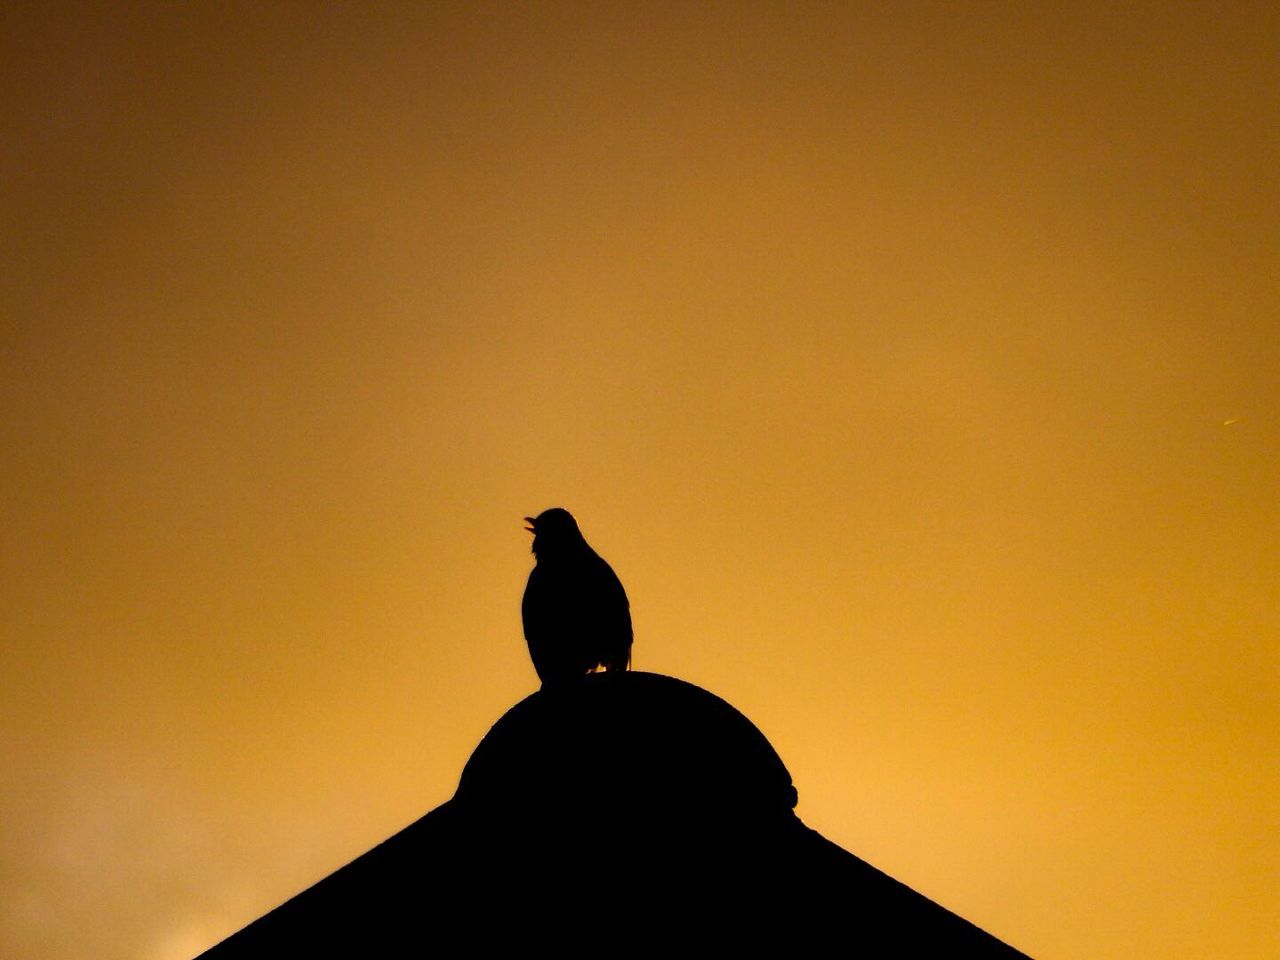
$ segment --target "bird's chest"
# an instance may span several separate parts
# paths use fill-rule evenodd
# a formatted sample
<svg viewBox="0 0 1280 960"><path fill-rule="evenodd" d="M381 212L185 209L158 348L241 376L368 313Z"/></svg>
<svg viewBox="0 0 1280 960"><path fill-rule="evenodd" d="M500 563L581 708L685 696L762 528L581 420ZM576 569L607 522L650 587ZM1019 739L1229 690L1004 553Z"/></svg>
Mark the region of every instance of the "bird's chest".
<svg viewBox="0 0 1280 960"><path fill-rule="evenodd" d="M540 564L535 570L530 583L530 589L536 591L544 602L559 604L589 599L598 586L589 568L583 564Z"/></svg>
<svg viewBox="0 0 1280 960"><path fill-rule="evenodd" d="M525 601L534 607L540 615L551 621L579 621L596 617L605 598L601 579L591 565L583 563L540 563L531 575Z"/></svg>

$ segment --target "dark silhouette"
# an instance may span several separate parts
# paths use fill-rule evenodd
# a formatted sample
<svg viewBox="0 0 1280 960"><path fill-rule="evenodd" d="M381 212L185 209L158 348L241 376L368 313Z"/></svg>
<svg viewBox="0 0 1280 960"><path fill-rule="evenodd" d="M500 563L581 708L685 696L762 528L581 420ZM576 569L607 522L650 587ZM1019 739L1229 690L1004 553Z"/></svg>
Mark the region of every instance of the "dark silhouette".
<svg viewBox="0 0 1280 960"><path fill-rule="evenodd" d="M586 543L573 516L562 508L551 508L533 518L525 518L534 537L532 547L537 562L529 577L522 603L523 628L537 674L544 685L555 685L575 679L602 667L605 672L627 670L633 637L628 601L624 588L611 567Z"/></svg>
<svg viewBox="0 0 1280 960"><path fill-rule="evenodd" d="M204 954L208 960L313 955L363 956L488 955L496 950L576 956L625 955L658 950L678 956L701 950L812 956L1019 958L1020 953L821 837L795 817L796 792L787 769L759 730L726 702L695 686L655 674L628 672L545 688L513 707L487 734L466 765L453 799Z"/></svg>

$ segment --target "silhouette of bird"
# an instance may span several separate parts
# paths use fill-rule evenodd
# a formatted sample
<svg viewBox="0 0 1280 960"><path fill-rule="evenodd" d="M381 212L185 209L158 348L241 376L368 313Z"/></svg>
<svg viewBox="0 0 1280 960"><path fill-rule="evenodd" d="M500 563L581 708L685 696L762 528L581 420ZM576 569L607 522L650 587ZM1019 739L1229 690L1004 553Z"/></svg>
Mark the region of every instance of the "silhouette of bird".
<svg viewBox="0 0 1280 960"><path fill-rule="evenodd" d="M610 565L588 545L571 513L561 508L551 508L534 517L524 518L533 537L532 550L536 559L524 593L522 605L523 628L535 669L544 686L554 685L580 677L601 667L606 671L625 671L629 665L633 634L628 600L623 586Z"/></svg>

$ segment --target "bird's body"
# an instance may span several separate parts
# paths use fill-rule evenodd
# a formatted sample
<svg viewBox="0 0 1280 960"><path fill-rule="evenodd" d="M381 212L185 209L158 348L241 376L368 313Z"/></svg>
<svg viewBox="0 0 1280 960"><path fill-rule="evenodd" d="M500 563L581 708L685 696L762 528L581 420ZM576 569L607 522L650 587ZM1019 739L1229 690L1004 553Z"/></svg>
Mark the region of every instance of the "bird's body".
<svg viewBox="0 0 1280 960"><path fill-rule="evenodd" d="M609 564L587 544L570 513L555 507L534 518L525 518L534 534L533 549L537 562L529 577L522 603L523 628L535 668L543 685L554 685L580 677L601 667L604 671L623 671L629 667L632 629L628 600L624 588Z"/></svg>

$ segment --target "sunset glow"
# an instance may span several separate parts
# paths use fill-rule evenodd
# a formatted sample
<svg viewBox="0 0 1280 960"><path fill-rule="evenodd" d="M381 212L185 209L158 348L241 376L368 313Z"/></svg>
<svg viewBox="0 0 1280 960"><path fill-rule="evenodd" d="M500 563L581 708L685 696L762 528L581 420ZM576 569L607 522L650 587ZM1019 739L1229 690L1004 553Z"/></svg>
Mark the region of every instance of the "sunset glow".
<svg viewBox="0 0 1280 960"><path fill-rule="evenodd" d="M756 723L792 771L803 820L840 845L1039 960L1078 958L1268 960L1279 955L1280 842L1275 831L1280 617L1280 137L1280 14L1275 4L232 4L15 4L3 14L2 543L0 670L0 956L30 960L177 960L197 953L449 798L468 755L494 721L538 684L521 635L520 599L533 559L521 518L563 505L626 585L635 631L632 666L705 686Z"/></svg>

